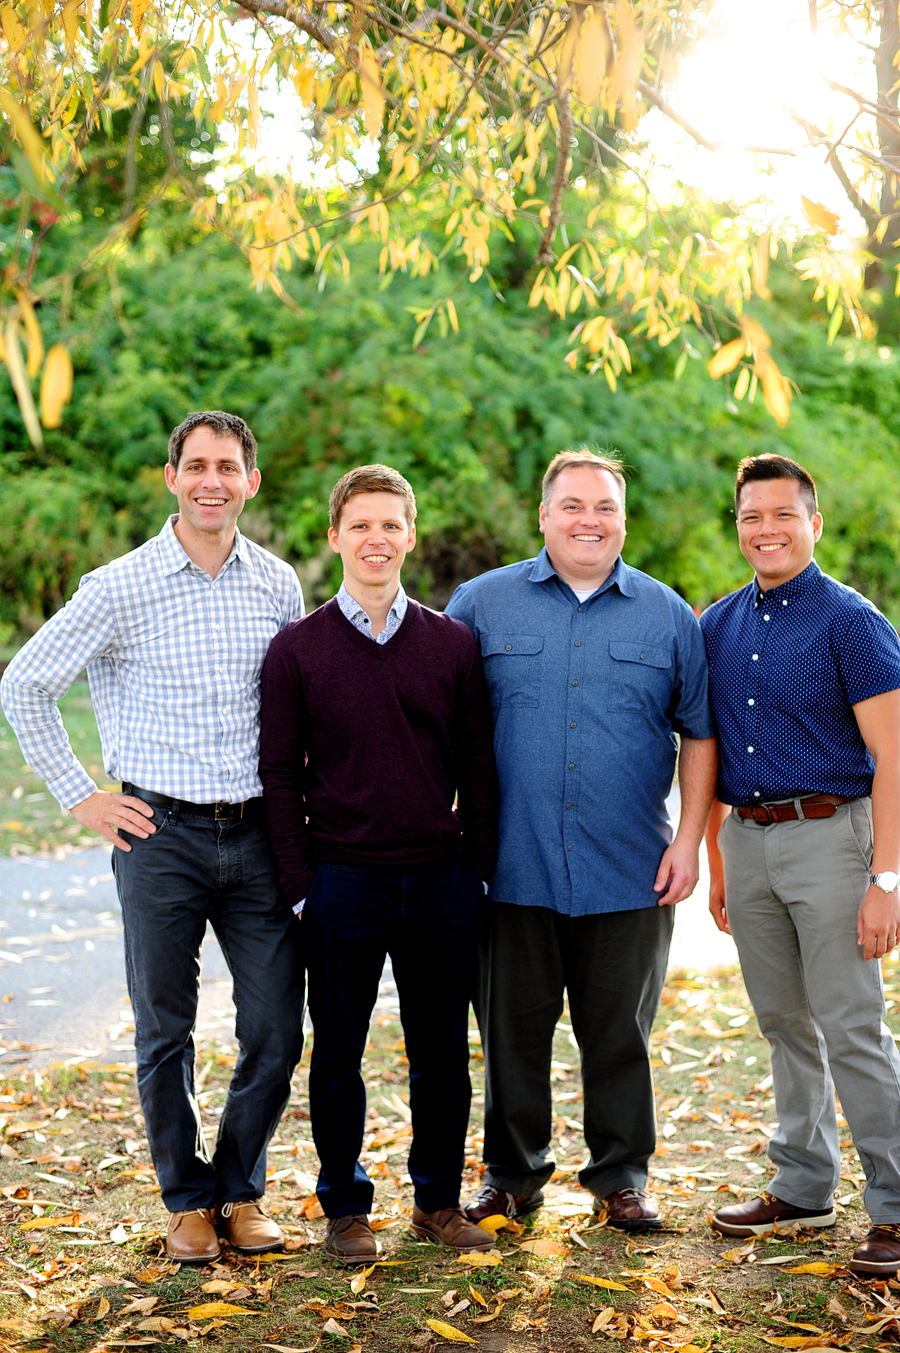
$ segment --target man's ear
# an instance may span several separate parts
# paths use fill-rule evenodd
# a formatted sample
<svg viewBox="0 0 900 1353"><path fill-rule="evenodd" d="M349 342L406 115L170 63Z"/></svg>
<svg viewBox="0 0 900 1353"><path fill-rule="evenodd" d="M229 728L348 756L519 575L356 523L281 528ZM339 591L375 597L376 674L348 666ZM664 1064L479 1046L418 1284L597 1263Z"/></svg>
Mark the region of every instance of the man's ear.
<svg viewBox="0 0 900 1353"><path fill-rule="evenodd" d="M168 461L165 463L164 470L165 481L169 490L173 493L177 493L176 484L176 478L177 472Z"/></svg>
<svg viewBox="0 0 900 1353"><path fill-rule="evenodd" d="M333 551L338 554L340 553L340 547L338 541L338 536L337 532L333 527L329 527L327 534L328 543Z"/></svg>
<svg viewBox="0 0 900 1353"><path fill-rule="evenodd" d="M261 483L261 474L258 468L254 468L248 475L248 491L246 495L248 499L254 497L258 491Z"/></svg>

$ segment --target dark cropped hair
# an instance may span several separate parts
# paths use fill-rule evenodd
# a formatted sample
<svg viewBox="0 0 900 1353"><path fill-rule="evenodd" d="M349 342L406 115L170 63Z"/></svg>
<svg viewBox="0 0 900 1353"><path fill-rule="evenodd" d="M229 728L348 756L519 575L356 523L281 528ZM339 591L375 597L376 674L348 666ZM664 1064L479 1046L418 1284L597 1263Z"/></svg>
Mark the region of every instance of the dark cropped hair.
<svg viewBox="0 0 900 1353"><path fill-rule="evenodd" d="M339 528L343 509L352 497L371 492L388 492L403 499L406 523L411 531L417 515L416 501L411 485L397 470L379 463L354 468L339 479L332 489L329 502L329 526L337 532Z"/></svg>
<svg viewBox="0 0 900 1353"><path fill-rule="evenodd" d="M257 442L247 423L240 417L220 410L191 412L171 433L168 444L168 461L173 470L177 470L185 439L195 428L207 426L218 437L232 437L239 441L242 448L246 470L248 474L256 468Z"/></svg>
<svg viewBox="0 0 900 1353"><path fill-rule="evenodd" d="M742 489L747 483L783 479L791 479L799 484L801 497L811 517L818 511L817 492L814 480L810 473L797 462L790 458L774 454L764 454L754 457L747 457L741 460L737 468L735 487L735 511L738 512Z"/></svg>

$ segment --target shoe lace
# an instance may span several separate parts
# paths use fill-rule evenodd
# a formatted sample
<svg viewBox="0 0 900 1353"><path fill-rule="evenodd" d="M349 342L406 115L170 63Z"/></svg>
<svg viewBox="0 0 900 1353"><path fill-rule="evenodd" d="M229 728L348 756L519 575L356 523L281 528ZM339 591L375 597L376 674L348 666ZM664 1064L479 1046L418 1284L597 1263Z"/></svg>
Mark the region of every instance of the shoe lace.
<svg viewBox="0 0 900 1353"><path fill-rule="evenodd" d="M900 1240L900 1224L886 1223L877 1225L872 1229L882 1232L887 1232L895 1239Z"/></svg>
<svg viewBox="0 0 900 1353"><path fill-rule="evenodd" d="M259 1201L255 1199L224 1203L220 1209L220 1215L225 1218L230 1217L235 1210L241 1208L250 1206L259 1207Z"/></svg>
<svg viewBox="0 0 900 1353"><path fill-rule="evenodd" d="M514 1214L516 1206L516 1198L511 1192L500 1190L490 1185L485 1185L476 1194L477 1201L493 1205L497 1205L499 1214L502 1200L502 1212L509 1217Z"/></svg>

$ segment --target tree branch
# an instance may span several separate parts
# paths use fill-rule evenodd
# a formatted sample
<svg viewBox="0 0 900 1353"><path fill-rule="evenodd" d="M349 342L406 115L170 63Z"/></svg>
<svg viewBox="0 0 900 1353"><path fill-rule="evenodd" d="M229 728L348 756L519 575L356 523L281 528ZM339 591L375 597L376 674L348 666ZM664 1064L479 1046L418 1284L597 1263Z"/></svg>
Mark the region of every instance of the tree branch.
<svg viewBox="0 0 900 1353"><path fill-rule="evenodd" d="M574 138L574 126L571 108L571 84L576 50L585 7L585 0L574 0L560 50L555 98L558 125L557 138L557 158L551 187L548 222L536 255L536 263L540 266L551 266L554 261L552 242L562 214L562 196L568 180L568 162L570 149Z"/></svg>
<svg viewBox="0 0 900 1353"><path fill-rule="evenodd" d="M670 103L651 85L639 78L636 82L636 89L646 100L654 105L667 117L686 132L702 147L711 151L716 151L727 145L725 141L711 141L684 119ZM748 145L744 145L738 148L749 153L795 156L796 151L790 148Z"/></svg>
<svg viewBox="0 0 900 1353"><path fill-rule="evenodd" d="M870 232L874 232L880 220L880 214L872 205L865 201L851 181L837 155L837 143L833 143L826 158L826 163L830 164L848 199L863 219ZM792 110L788 109L790 116L807 134L812 139L828 142L821 130Z"/></svg>
<svg viewBox="0 0 900 1353"><path fill-rule="evenodd" d="M283 18L305 33L331 54L335 54L338 44L336 35L302 7L289 3L285 0L236 0L241 8L258 17L261 13Z"/></svg>

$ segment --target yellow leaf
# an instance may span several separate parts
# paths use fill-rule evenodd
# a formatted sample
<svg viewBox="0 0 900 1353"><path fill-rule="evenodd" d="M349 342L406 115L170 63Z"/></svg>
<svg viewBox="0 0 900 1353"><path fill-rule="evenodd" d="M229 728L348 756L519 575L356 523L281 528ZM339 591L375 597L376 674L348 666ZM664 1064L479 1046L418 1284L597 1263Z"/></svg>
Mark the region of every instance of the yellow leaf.
<svg viewBox="0 0 900 1353"><path fill-rule="evenodd" d="M602 1308L593 1322L591 1333L597 1333L606 1328L615 1316L616 1313L613 1307Z"/></svg>
<svg viewBox="0 0 900 1353"><path fill-rule="evenodd" d="M31 303L26 297L18 293L19 305L28 340L28 349L26 366L28 376L33 378L40 369L44 354L44 349L40 326Z"/></svg>
<svg viewBox="0 0 900 1353"><path fill-rule="evenodd" d="M762 384L766 406L780 427L784 427L789 419L791 394L790 386L771 357L765 352L758 352L756 356L755 370Z"/></svg>
<svg viewBox="0 0 900 1353"><path fill-rule="evenodd" d="M452 1342L478 1343L478 1341L465 1333L442 1321L428 1318L425 1323L437 1334L442 1338Z"/></svg>
<svg viewBox="0 0 900 1353"><path fill-rule="evenodd" d="M605 10L596 5L591 16L583 30L575 61L575 73L579 96L585 104L594 103L599 96L602 82L612 52Z"/></svg>
<svg viewBox="0 0 900 1353"><path fill-rule="evenodd" d="M655 1304L651 1311L651 1316L654 1320L662 1322L667 1321L673 1321L679 1319L677 1310L668 1302Z"/></svg>
<svg viewBox="0 0 900 1353"><path fill-rule="evenodd" d="M101 1297L98 1305L97 1314L93 1317L94 1321L100 1321L110 1312L110 1301L105 1297Z"/></svg>
<svg viewBox="0 0 900 1353"><path fill-rule="evenodd" d="M194 1306L187 1311L187 1316L192 1320L199 1320L223 1317L233 1315L251 1314L256 1315L261 1313L243 1307L224 1302L211 1302Z"/></svg>
<svg viewBox="0 0 900 1353"><path fill-rule="evenodd" d="M146 12L149 7L150 0L131 0L131 7L132 23L136 37L140 39L144 24Z"/></svg>
<svg viewBox="0 0 900 1353"><path fill-rule="evenodd" d="M546 1237L526 1241L519 1247L521 1251L546 1257L553 1256L565 1256L568 1252L568 1247L560 1242Z"/></svg>
<svg viewBox="0 0 900 1353"><path fill-rule="evenodd" d="M357 1272L352 1278L350 1282L350 1289L352 1293L357 1294L363 1291L368 1278L374 1270L375 1265L373 1264Z"/></svg>
<svg viewBox="0 0 900 1353"><path fill-rule="evenodd" d="M761 1336L765 1343L782 1347L799 1349L809 1344L808 1336L803 1335L801 1336Z"/></svg>
<svg viewBox="0 0 900 1353"><path fill-rule="evenodd" d="M502 1263L502 1255L497 1249L484 1252L461 1253L456 1258L456 1263L475 1268L498 1266Z"/></svg>
<svg viewBox="0 0 900 1353"><path fill-rule="evenodd" d="M840 1266L823 1261L814 1261L784 1270L790 1273L803 1273L814 1274L823 1276L832 1274L837 1271Z"/></svg>
<svg viewBox="0 0 900 1353"><path fill-rule="evenodd" d="M506 1226L508 1219L506 1216L499 1214L483 1217L477 1224L484 1230L493 1235Z"/></svg>
<svg viewBox="0 0 900 1353"><path fill-rule="evenodd" d="M80 0L66 0L63 10L62 17L67 46L70 54L74 51L74 46L78 31L78 9Z"/></svg>
<svg viewBox="0 0 900 1353"><path fill-rule="evenodd" d="M613 1280L582 1274L573 1274L574 1280L609 1290L626 1291L631 1290L627 1286Z"/></svg>
<svg viewBox="0 0 900 1353"><path fill-rule="evenodd" d="M360 66L361 102L367 135L374 139L378 138L382 122L385 100L380 80L379 64L377 57L366 41L360 43Z"/></svg>
<svg viewBox="0 0 900 1353"><path fill-rule="evenodd" d="M840 217L821 204L801 195L801 201L805 215L812 224L817 226L830 236L834 236L837 232Z"/></svg>
<svg viewBox="0 0 900 1353"><path fill-rule="evenodd" d="M713 379L717 379L734 369L745 355L747 351L747 343L745 338L738 338L720 347L707 364L708 373Z"/></svg>
<svg viewBox="0 0 900 1353"><path fill-rule="evenodd" d="M45 1216L33 1218L20 1224L22 1230L44 1229L61 1226L77 1226L79 1219L77 1211L69 1215L50 1217Z"/></svg>
<svg viewBox="0 0 900 1353"><path fill-rule="evenodd" d="M740 1263L752 1253L755 1247L755 1236L752 1240L743 1245L734 1247L724 1253L723 1258L735 1263Z"/></svg>
<svg viewBox="0 0 900 1353"><path fill-rule="evenodd" d="M7 41L11 49L15 52L22 51L27 41L27 33L10 4L3 4L0 8L0 22Z"/></svg>
<svg viewBox="0 0 900 1353"><path fill-rule="evenodd" d="M45 144L33 124L28 114L5 88L0 87L0 106L9 119L15 134L39 181L50 182L52 178ZM4 17L10 6L2 6L2 12Z"/></svg>
<svg viewBox="0 0 900 1353"><path fill-rule="evenodd" d="M665 1283L658 1279L651 1276L643 1278L644 1286L662 1295L669 1297L674 1297L674 1294Z"/></svg>

